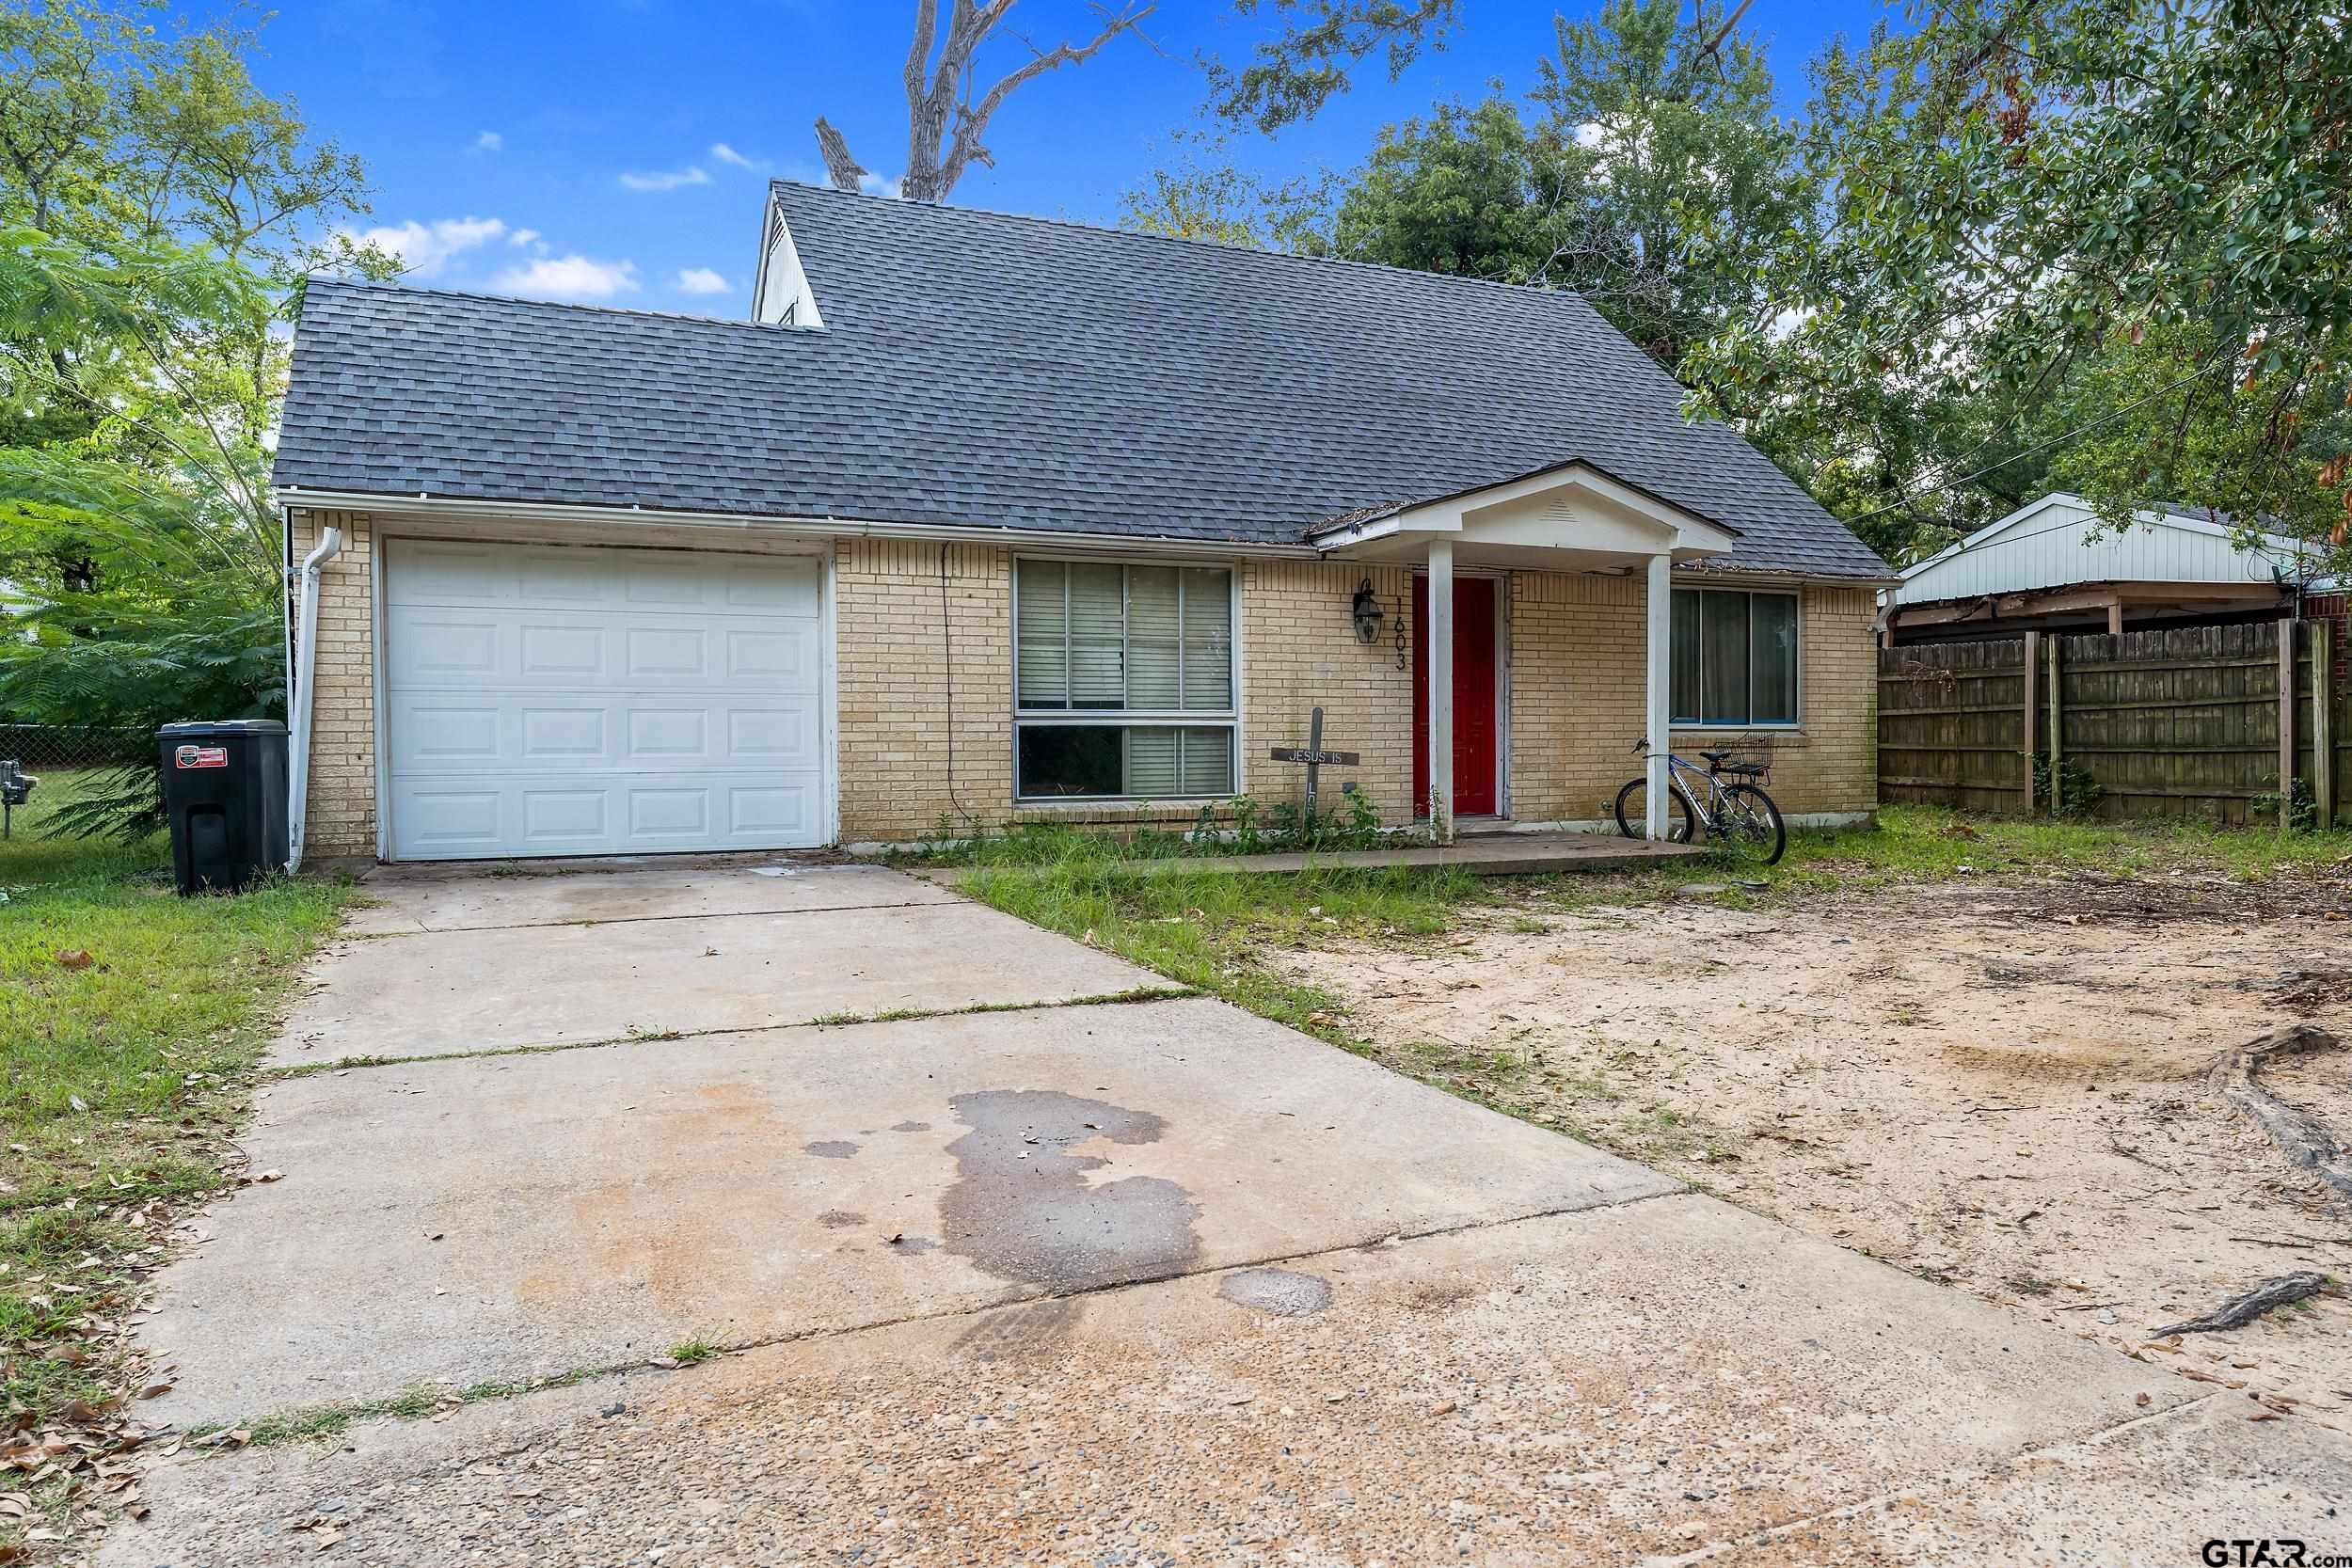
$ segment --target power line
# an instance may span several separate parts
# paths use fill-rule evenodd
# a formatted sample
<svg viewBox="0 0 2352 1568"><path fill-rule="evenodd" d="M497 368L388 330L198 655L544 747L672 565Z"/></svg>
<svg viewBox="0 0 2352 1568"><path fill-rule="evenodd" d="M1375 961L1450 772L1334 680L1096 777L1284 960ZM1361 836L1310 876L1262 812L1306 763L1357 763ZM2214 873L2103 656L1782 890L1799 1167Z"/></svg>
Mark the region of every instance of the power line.
<svg viewBox="0 0 2352 1568"><path fill-rule="evenodd" d="M1844 520L1850 526L1914 504L1919 499L1971 482L1996 469L2060 443L2071 441L2150 401L2211 372L2212 366L2201 366L2191 372L2117 407L2072 430L2026 448L1968 473L1931 484L1899 500Z"/></svg>

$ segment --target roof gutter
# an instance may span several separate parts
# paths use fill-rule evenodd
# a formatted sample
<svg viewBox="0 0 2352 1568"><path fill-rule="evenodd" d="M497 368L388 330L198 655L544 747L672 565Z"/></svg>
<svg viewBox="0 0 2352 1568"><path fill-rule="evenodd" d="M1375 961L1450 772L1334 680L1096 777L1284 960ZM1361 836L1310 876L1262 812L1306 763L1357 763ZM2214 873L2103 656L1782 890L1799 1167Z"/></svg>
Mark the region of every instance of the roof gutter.
<svg viewBox="0 0 2352 1568"><path fill-rule="evenodd" d="M736 530L776 536L811 539L852 537L967 544L1002 544L1090 553L1150 552L1227 559L1241 555L1313 559L1321 553L1311 546L1136 534L1111 535L1004 527L983 523L940 524L886 521L823 515L787 515L575 503L495 500L430 495L392 495L285 486L272 488L272 498L280 507L368 513L376 516L547 523L570 520L639 526L676 526Z"/></svg>

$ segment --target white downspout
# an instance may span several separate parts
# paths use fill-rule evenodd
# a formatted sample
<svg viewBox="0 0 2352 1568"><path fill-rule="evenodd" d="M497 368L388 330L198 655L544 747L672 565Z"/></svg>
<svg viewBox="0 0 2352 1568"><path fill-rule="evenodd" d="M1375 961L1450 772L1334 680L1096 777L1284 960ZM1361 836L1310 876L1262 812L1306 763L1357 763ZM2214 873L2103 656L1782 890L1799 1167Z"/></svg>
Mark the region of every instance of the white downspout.
<svg viewBox="0 0 2352 1568"><path fill-rule="evenodd" d="M307 824L307 797L310 756L320 573L324 563L341 551L343 537L338 528L325 528L318 545L305 559L298 571L300 626L295 653L294 687L291 696L290 773L288 808L289 842L288 875L299 872L303 857Z"/></svg>

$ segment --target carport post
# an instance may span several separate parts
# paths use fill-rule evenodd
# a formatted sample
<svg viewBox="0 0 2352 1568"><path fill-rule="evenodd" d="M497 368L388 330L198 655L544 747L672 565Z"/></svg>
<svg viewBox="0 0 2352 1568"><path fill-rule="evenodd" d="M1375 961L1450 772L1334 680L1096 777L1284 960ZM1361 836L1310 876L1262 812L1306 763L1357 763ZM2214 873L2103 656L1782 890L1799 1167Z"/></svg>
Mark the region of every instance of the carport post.
<svg viewBox="0 0 2352 1568"><path fill-rule="evenodd" d="M1427 641L1429 812L1433 839L1441 845L1454 840L1454 735L1453 594L1454 546L1450 536L1432 539L1427 550L1428 607Z"/></svg>
<svg viewBox="0 0 2352 1568"><path fill-rule="evenodd" d="M1663 552L1649 557L1646 594L1647 618L1645 721L1648 742L1645 836L1654 842L1667 836L1670 772L1667 760L1671 752L1671 556Z"/></svg>

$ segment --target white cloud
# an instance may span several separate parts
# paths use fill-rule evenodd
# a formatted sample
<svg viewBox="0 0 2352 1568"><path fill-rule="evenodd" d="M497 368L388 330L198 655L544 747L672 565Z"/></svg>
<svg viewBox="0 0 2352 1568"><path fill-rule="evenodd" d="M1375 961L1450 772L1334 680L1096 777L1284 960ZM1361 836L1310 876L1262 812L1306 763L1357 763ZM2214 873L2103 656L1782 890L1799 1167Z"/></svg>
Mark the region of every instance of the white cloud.
<svg viewBox="0 0 2352 1568"><path fill-rule="evenodd" d="M1575 128L1574 138L1578 146L1590 150L1599 146L1605 135L1605 128L1597 120L1579 123Z"/></svg>
<svg viewBox="0 0 2352 1568"><path fill-rule="evenodd" d="M557 258L541 258L500 274L491 285L500 292L554 300L600 300L638 290L633 261L603 261L575 254Z"/></svg>
<svg viewBox="0 0 2352 1568"><path fill-rule="evenodd" d="M650 173L625 172L619 176L619 183L627 189L643 192L663 192L690 185L699 185L708 182L708 174L697 165L679 170Z"/></svg>
<svg viewBox="0 0 2352 1568"><path fill-rule="evenodd" d="M440 219L429 225L412 219L396 226L374 228L349 235L357 242L372 245L399 258L411 277L424 280L439 276L452 257L475 248L507 232L505 224L500 219L469 216L461 219Z"/></svg>
<svg viewBox="0 0 2352 1568"><path fill-rule="evenodd" d="M720 162L745 169L755 169L762 166L761 162L748 157L724 142L713 144L709 149L709 155Z"/></svg>
<svg viewBox="0 0 2352 1568"><path fill-rule="evenodd" d="M509 237L509 245L517 247L539 245L542 237L540 231L533 229L525 228L514 230Z"/></svg>
<svg viewBox="0 0 2352 1568"><path fill-rule="evenodd" d="M860 176L860 187L866 194L884 196L895 199L902 194L903 178L886 178L868 171Z"/></svg>
<svg viewBox="0 0 2352 1568"><path fill-rule="evenodd" d="M679 271L675 284L685 293L704 295L728 293L731 287L721 274L710 268L686 268Z"/></svg>
<svg viewBox="0 0 2352 1568"><path fill-rule="evenodd" d="M479 133L473 144L474 150L488 152L496 152L502 150L503 140L501 134L491 130L484 130Z"/></svg>

